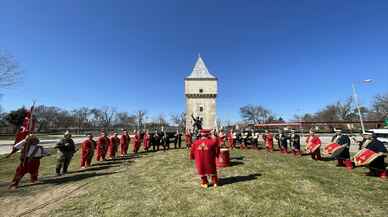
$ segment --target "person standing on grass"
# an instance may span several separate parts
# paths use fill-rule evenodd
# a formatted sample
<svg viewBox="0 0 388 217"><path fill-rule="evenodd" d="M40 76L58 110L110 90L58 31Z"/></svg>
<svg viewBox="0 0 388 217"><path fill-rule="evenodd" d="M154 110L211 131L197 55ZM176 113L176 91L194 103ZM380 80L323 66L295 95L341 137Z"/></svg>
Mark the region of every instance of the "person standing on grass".
<svg viewBox="0 0 388 217"><path fill-rule="evenodd" d="M272 152L273 150L273 134L267 130L265 130L265 134L263 134L263 138L265 142L265 144L267 151Z"/></svg>
<svg viewBox="0 0 388 217"><path fill-rule="evenodd" d="M230 129L227 134L226 136L228 144L228 147L232 149L234 148L234 144L233 133L233 129Z"/></svg>
<svg viewBox="0 0 388 217"><path fill-rule="evenodd" d="M54 148L58 149L57 150L57 154L56 175L58 176L63 175L67 173L68 167L75 152L76 152L75 145L75 144L69 131L65 131L64 138L59 141Z"/></svg>
<svg viewBox="0 0 388 217"><path fill-rule="evenodd" d="M141 138L140 131L136 130L133 132L135 133L133 141L133 153L136 153L134 154L138 153L138 152L140 148L141 142Z"/></svg>
<svg viewBox="0 0 388 217"><path fill-rule="evenodd" d="M371 176L377 176L381 178L382 179L386 179L388 175L388 173L386 169L384 159L385 155L381 155L375 159L368 165L369 171L366 175ZM365 148L370 150L376 153L387 153L387 151L383 143L377 139L377 138L376 134L372 133L368 133L366 136L369 141L366 146Z"/></svg>
<svg viewBox="0 0 388 217"><path fill-rule="evenodd" d="M350 159L350 150L349 152L351 141L349 137L349 136L342 134L342 130L338 129L335 129L335 133L337 133L332 137L331 142L334 143L344 146L346 146L345 147L341 153L336 157L337 161L337 165L338 167L342 167L346 166L348 169L352 169L352 162Z"/></svg>
<svg viewBox="0 0 388 217"><path fill-rule="evenodd" d="M309 135L306 139L306 141L307 147L306 147L308 151L311 155L312 159L317 160L322 160L322 158L320 152L321 141L319 137L320 136L317 136L313 130L310 130Z"/></svg>
<svg viewBox="0 0 388 217"><path fill-rule="evenodd" d="M96 146L96 142L93 139L93 135L90 133L87 134L87 139L82 142L81 146L80 159L80 165L82 169L86 168L91 166L91 162L94 154L94 150Z"/></svg>
<svg viewBox="0 0 388 217"><path fill-rule="evenodd" d="M288 139L284 132L281 130L279 130L279 132L275 137L278 142L279 150L280 148L281 153L287 153L288 151Z"/></svg>
<svg viewBox="0 0 388 217"><path fill-rule="evenodd" d="M126 156L128 152L128 148L130 143L130 137L127 130L125 129L123 129L122 134L120 137L120 156L122 157Z"/></svg>
<svg viewBox="0 0 388 217"><path fill-rule="evenodd" d="M200 132L200 139L195 140L191 147L190 155L190 159L195 161L195 165L199 176L201 180L199 185L203 188L208 188L209 184L207 176L211 177L212 186L217 187L218 185L218 181L216 163L216 159L220 152L220 148L218 142L218 140L211 137L211 131L203 128Z"/></svg>
<svg viewBox="0 0 388 217"><path fill-rule="evenodd" d="M145 135L144 133L143 140L144 149L147 153L149 150L151 141L151 137L149 133L149 130L146 130Z"/></svg>
<svg viewBox="0 0 388 217"><path fill-rule="evenodd" d="M291 135L290 133L289 139L293 154L296 156L296 155L300 155L301 151L300 150L300 137L299 135L295 133L295 130L291 130Z"/></svg>
<svg viewBox="0 0 388 217"><path fill-rule="evenodd" d="M181 148L182 138L181 138L182 136L180 132L179 133L179 129L177 129L175 134L174 137L174 147L175 149L179 148L179 149Z"/></svg>
<svg viewBox="0 0 388 217"><path fill-rule="evenodd" d="M101 131L101 135L100 136L97 140L96 153L96 159L97 161L101 161L101 158L104 162L106 160L106 156L107 150L109 143L109 139L106 135L104 131Z"/></svg>
<svg viewBox="0 0 388 217"><path fill-rule="evenodd" d="M189 148L191 147L192 141L192 132L191 134L190 130L187 129L185 135L185 139L186 147Z"/></svg>
<svg viewBox="0 0 388 217"><path fill-rule="evenodd" d="M40 159L45 156L49 155L48 150L39 145L39 139L35 135L31 134L26 137L26 138L14 145L11 153L7 157L7 158L21 149L20 159L20 163L16 169L15 175L10 185L9 184L9 189L13 190L17 188L21 180L26 173L30 173L31 179L30 177L32 183L37 182L38 178L40 162Z"/></svg>
<svg viewBox="0 0 388 217"><path fill-rule="evenodd" d="M111 137L109 143L108 151L110 159L115 159L116 157L117 152L119 144L120 144L120 140L118 136L118 133L114 133Z"/></svg>

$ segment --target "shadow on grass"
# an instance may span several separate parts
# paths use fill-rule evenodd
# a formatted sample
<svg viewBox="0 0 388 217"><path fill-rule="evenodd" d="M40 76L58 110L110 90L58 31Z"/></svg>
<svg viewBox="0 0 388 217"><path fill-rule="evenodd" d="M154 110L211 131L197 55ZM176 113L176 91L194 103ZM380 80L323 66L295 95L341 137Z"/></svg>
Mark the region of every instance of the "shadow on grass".
<svg viewBox="0 0 388 217"><path fill-rule="evenodd" d="M74 175L68 176L70 175L65 176L42 179L40 182L32 184L28 184L20 186L19 188L22 188L31 186L46 185L44 184L57 185L64 184L70 182L75 182L90 178L102 176L105 176L114 174L116 172L103 172L99 173L93 172L91 173L82 173Z"/></svg>
<svg viewBox="0 0 388 217"><path fill-rule="evenodd" d="M229 166L231 167L241 165L245 164L244 163L239 161L231 161Z"/></svg>
<svg viewBox="0 0 388 217"><path fill-rule="evenodd" d="M232 184L240 182L244 182L253 180L258 179L256 178L263 175L259 173L254 173L256 174L252 174L245 176L238 176L222 178L219 179L219 182L221 186Z"/></svg>
<svg viewBox="0 0 388 217"><path fill-rule="evenodd" d="M240 156L238 157L231 157L230 160L244 160L244 156Z"/></svg>

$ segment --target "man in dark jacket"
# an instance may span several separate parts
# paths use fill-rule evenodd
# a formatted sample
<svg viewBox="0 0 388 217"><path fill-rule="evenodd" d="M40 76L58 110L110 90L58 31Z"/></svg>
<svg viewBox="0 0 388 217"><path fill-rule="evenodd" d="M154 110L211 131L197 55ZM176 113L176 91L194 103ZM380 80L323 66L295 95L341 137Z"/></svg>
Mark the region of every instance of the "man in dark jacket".
<svg viewBox="0 0 388 217"><path fill-rule="evenodd" d="M56 145L55 147L57 150L57 158L56 171L56 175L59 176L67 173L68 167L72 158L74 153L76 152L75 147L74 141L71 139L72 135L68 132L70 131L66 131L64 135L64 138L59 141ZM62 169L62 174L61 172Z"/></svg>
<svg viewBox="0 0 388 217"><path fill-rule="evenodd" d="M341 153L337 156L336 155L337 162L338 160L337 166L345 166L349 169L351 169L352 165L352 163L350 160L350 154L349 150L351 142L349 136L342 134L342 130L338 129L335 130L336 135L333 136L331 142L334 143L345 146L345 147Z"/></svg>
<svg viewBox="0 0 388 217"><path fill-rule="evenodd" d="M388 176L384 160L384 155L378 157L369 164L368 167L370 171L367 175L379 176L380 178L384 179ZM377 137L375 134L371 134L369 140L370 141L366 146L365 148L377 153L387 153L387 151L383 143L377 139Z"/></svg>

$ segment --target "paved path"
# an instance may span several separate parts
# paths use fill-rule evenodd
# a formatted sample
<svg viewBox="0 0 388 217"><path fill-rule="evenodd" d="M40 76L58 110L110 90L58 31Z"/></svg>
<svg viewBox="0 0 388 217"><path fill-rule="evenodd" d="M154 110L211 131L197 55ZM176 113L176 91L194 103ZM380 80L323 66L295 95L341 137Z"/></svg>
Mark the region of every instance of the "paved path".
<svg viewBox="0 0 388 217"><path fill-rule="evenodd" d="M0 140L0 154L6 154L10 152L11 150L12 145L14 141L12 140ZM59 139L42 139L44 140L40 140L40 144L45 147L50 148L54 147L56 143L57 143ZM75 137L73 139L76 144L81 142L84 138L82 137Z"/></svg>

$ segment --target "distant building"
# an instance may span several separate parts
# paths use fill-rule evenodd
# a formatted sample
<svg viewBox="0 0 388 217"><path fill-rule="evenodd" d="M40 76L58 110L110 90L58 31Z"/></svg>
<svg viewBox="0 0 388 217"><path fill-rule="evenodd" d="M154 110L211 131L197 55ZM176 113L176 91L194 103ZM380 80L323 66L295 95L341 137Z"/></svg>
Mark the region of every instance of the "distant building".
<svg viewBox="0 0 388 217"><path fill-rule="evenodd" d="M193 69L191 74L185 78L185 86L186 108L186 129L192 129L193 121L191 115L198 116L203 119L203 128L210 129L216 128L216 99L218 91L217 84L217 79L214 75L210 74L204 62L199 55L197 61Z"/></svg>

